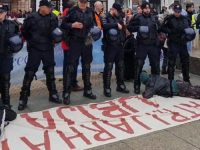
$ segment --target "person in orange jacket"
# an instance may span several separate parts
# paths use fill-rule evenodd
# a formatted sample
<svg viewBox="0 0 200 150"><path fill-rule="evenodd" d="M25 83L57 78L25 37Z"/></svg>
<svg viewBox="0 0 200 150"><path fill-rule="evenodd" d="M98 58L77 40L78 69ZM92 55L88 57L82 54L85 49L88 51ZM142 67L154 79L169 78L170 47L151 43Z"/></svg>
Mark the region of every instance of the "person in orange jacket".
<svg viewBox="0 0 200 150"><path fill-rule="evenodd" d="M61 43L61 46L63 50L64 55L63 66L63 84L65 80L66 69L67 67L67 56L69 48L66 44L66 42L64 39ZM77 67L74 71L74 78L72 84L72 91L76 92L77 91L83 91L83 88L78 85L77 76ZM67 13L67 11L75 5L76 4L72 1L68 1L66 5L67 6L64 6L63 18L64 17L65 17ZM78 61L77 63L79 63Z"/></svg>
<svg viewBox="0 0 200 150"><path fill-rule="evenodd" d="M96 25L97 26L98 26L100 30L102 30L101 21L101 17L105 14L101 11L103 10L103 5L101 1L96 1L94 5L94 12L96 23L95 21Z"/></svg>

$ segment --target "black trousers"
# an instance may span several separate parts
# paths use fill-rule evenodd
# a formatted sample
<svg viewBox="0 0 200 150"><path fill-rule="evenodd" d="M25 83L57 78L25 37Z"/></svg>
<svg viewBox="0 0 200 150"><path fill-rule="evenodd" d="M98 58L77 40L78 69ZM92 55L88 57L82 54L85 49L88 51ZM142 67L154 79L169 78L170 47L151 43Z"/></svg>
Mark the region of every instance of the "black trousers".
<svg viewBox="0 0 200 150"><path fill-rule="evenodd" d="M106 50L104 52L104 63L114 63L114 62L116 63L120 61L120 60L124 60L124 50L122 45L118 46L115 46L111 44L109 44L106 46Z"/></svg>
<svg viewBox="0 0 200 150"><path fill-rule="evenodd" d="M150 45L138 44L138 47L136 53L136 60L140 60L145 61L146 57L148 56L151 68L151 74L159 74L160 59L161 51L160 47L155 45Z"/></svg>
<svg viewBox="0 0 200 150"><path fill-rule="evenodd" d="M54 67L56 65L54 59L54 51L53 49L48 51L40 51L33 48L30 48L28 54L28 60L25 68L25 72L31 71L36 73L37 72L39 67L42 61L43 65L43 69L44 71L50 67Z"/></svg>
<svg viewBox="0 0 200 150"><path fill-rule="evenodd" d="M130 80L134 79L135 69L135 53L134 51L132 52L125 52L124 55L124 67L125 65L124 71L125 69L124 73L124 76L125 80Z"/></svg>

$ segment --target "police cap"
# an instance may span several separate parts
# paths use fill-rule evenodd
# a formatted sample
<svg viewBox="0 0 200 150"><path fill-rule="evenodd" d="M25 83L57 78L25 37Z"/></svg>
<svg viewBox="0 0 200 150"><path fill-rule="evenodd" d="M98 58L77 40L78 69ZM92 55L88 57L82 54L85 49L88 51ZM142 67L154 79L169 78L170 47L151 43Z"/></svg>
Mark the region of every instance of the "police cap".
<svg viewBox="0 0 200 150"><path fill-rule="evenodd" d="M124 13L122 11L123 8L120 4L114 3L112 7L113 8L117 10L119 14L120 14Z"/></svg>
<svg viewBox="0 0 200 150"><path fill-rule="evenodd" d="M0 12L7 12L8 11L8 7L5 5L0 5Z"/></svg>
<svg viewBox="0 0 200 150"><path fill-rule="evenodd" d="M39 7L40 6L44 6L51 7L54 5L50 4L52 3L47 0L41 0L40 3Z"/></svg>
<svg viewBox="0 0 200 150"><path fill-rule="evenodd" d="M181 12L182 11L182 7L181 4L175 4L174 7L174 12Z"/></svg>
<svg viewBox="0 0 200 150"><path fill-rule="evenodd" d="M88 0L78 0L81 2L88 2Z"/></svg>
<svg viewBox="0 0 200 150"><path fill-rule="evenodd" d="M150 3L145 1L144 1L141 6L142 9L149 8L150 8Z"/></svg>

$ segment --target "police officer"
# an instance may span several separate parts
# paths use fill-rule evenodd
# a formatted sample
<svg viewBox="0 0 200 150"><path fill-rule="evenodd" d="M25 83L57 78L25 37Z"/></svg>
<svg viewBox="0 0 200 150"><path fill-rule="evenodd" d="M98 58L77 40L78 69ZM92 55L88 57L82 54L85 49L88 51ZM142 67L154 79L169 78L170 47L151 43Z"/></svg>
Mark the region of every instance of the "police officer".
<svg viewBox="0 0 200 150"><path fill-rule="evenodd" d="M33 13L28 16L24 21L24 23L22 27L22 33L23 37L27 40L28 47L27 45L28 53L28 61L25 68L25 74L22 88L21 89L19 103L18 110L22 110L26 107L28 99L30 95L30 89L31 83L36 73L41 62L42 60L43 64L43 68L44 72L46 75L46 83L49 93L49 101L51 101L57 103L62 103L62 100L59 99L59 94L58 96L55 83L54 68L55 64L54 57L54 43L50 37L51 34L58 25L58 21L56 16L54 15L56 14L51 13L51 3L46 0L41 0L40 3L38 12Z"/></svg>
<svg viewBox="0 0 200 150"><path fill-rule="evenodd" d="M163 32L168 34L168 45L169 49L168 56L168 79L173 80L174 78L174 73L175 69L174 69L178 52L179 54L181 59L182 65L183 80L187 82L190 82L189 71L189 56L186 43L181 40L181 38L183 34L183 30L186 28L190 27L191 23L189 19L186 17L182 15L181 16L182 7L180 4L176 4L174 7L174 14L170 15L167 17L165 19L162 25L162 30Z"/></svg>
<svg viewBox="0 0 200 150"><path fill-rule="evenodd" d="M2 5L0 5L0 44L0 80L1 96L3 103L3 104L8 106L9 108L10 106L10 97L9 93L10 85L10 74L13 69L13 56L9 49L8 41L10 37L11 37L15 34L18 34L19 32L19 28L15 23L11 21L6 19L7 11L8 11L6 6Z"/></svg>
<svg viewBox="0 0 200 150"><path fill-rule="evenodd" d="M143 2L141 8L142 6L142 14L134 16L127 27L130 33L131 32L138 32L137 38L138 42L138 45L136 53L135 72L134 91L137 94L141 93L140 92L140 84L141 86L140 79L140 75L146 58L148 54L148 57L150 62L151 70L151 74L160 74L160 70L159 66L160 60L160 54L161 52L157 38L158 31L160 30L160 24L157 17L153 15L150 14L150 4L147 2ZM145 37L143 37L143 33L144 35L145 33ZM142 30L146 28L147 30ZM150 32L150 35L146 35L147 34L149 34Z"/></svg>
<svg viewBox="0 0 200 150"><path fill-rule="evenodd" d="M110 12L105 15L102 16L102 24L104 35L103 40L104 48L104 63L105 63L103 79L104 85L104 95L107 97L111 97L111 95L110 80L112 75L113 63L115 62L116 69L115 72L117 80L117 89L115 89L119 92L125 93L129 93L129 89L128 91L124 83L124 53L123 46L126 39L126 32L124 22L122 16L122 6L116 3L114 3L112 7ZM117 32L117 39L116 41L112 41L108 39L111 30L113 30L114 28Z"/></svg>
<svg viewBox="0 0 200 150"><path fill-rule="evenodd" d="M61 26L63 29L68 30L69 41L68 46L69 44L69 50L67 58L67 69L65 82L64 84L63 99L64 104L69 105L70 103L71 86L73 78L73 73L74 71L77 67L77 62L80 56L82 57L82 76L84 83L84 91L83 96L87 97L91 99L96 99L96 95L93 94L92 91L90 80L90 65L93 59L92 52L92 47L93 49L90 33L89 35L89 30L93 27L94 23L94 15L92 10L88 6L87 8L88 2L87 0L79 0L78 2L78 6L76 6L70 9L67 13L67 14L62 23Z"/></svg>

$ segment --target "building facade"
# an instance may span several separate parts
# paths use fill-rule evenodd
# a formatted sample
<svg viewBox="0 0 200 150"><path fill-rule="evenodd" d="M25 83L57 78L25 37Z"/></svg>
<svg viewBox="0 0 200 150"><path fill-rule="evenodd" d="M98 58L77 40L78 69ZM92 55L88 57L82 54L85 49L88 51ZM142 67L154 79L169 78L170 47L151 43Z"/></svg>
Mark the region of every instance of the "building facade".
<svg viewBox="0 0 200 150"><path fill-rule="evenodd" d="M30 8L31 4L31 0L0 0L0 4L8 5L10 11L14 11L17 12L19 10L23 10L21 11L25 10L28 10Z"/></svg>

